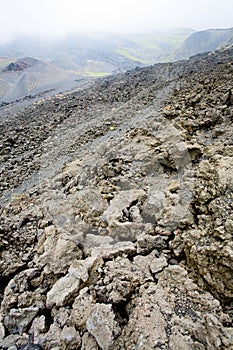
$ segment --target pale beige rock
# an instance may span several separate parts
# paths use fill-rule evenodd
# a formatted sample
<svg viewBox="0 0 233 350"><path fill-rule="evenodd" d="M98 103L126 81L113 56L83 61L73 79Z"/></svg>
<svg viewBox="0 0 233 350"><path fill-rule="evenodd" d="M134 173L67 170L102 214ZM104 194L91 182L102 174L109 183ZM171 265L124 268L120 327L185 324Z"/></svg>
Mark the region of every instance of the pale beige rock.
<svg viewBox="0 0 233 350"><path fill-rule="evenodd" d="M227 220L226 220L225 224L225 228L227 232L233 234L233 220L229 219Z"/></svg>
<svg viewBox="0 0 233 350"><path fill-rule="evenodd" d="M43 252L35 260L37 265L45 268L44 269L45 273L52 273L57 274L65 272L75 259L82 259L82 252L72 240L67 239L63 238L61 232L60 234L54 226L52 226L45 229L44 235L39 241L37 249L38 253Z"/></svg>
<svg viewBox="0 0 233 350"><path fill-rule="evenodd" d="M42 335L39 340L42 345L43 343L43 348L44 346L46 350L47 348L54 349L60 349L62 345L61 337L62 329L57 324L53 323L50 327L47 333Z"/></svg>
<svg viewBox="0 0 233 350"><path fill-rule="evenodd" d="M123 210L124 210L129 207L134 202L140 199L145 193L143 190L131 190L127 191L123 191L119 192L117 196L111 201L110 205L104 212L102 216L102 220L107 222L110 228L112 227L124 225L122 221L123 217Z"/></svg>
<svg viewBox="0 0 233 350"><path fill-rule="evenodd" d="M120 330L119 326L115 320L115 316L112 310L112 306L103 304L96 304L96 305L90 316L87 320L86 325L88 332L93 335L101 349L106 350L110 349L113 345L115 337L119 334Z"/></svg>
<svg viewBox="0 0 233 350"><path fill-rule="evenodd" d="M233 256L232 240L233 224L232 208L233 172L232 121L233 107L228 90L232 84L232 51L223 50L213 53L200 55L183 62L156 65L145 69L140 68L97 82L88 89L47 98L29 106L29 98L22 113L17 111L23 101L8 105L1 110L3 117L11 111L7 117L9 122L0 125L3 129L1 142L0 192L4 187L0 213L0 271L2 275L0 317L0 348L14 350L41 347L46 350L76 349L89 350L107 349L112 350L232 350L233 338L229 301L232 296L233 284L232 276Z"/></svg>
<svg viewBox="0 0 233 350"><path fill-rule="evenodd" d="M150 265L153 260L155 257L155 252L153 252L147 256L138 255L134 257L133 262L136 267L136 269L142 272L143 274L143 280L150 281L154 280L151 274Z"/></svg>
<svg viewBox="0 0 233 350"><path fill-rule="evenodd" d="M144 350L151 349L158 343L165 344L167 338L165 329L167 325L163 315L160 310L160 308L157 304L154 296L156 292L156 287L152 284L148 284L149 289L142 287L140 290L140 296L131 302L128 308L129 316L129 320L127 324L124 328L116 343L122 348L129 349L134 347L137 349L142 349Z"/></svg>
<svg viewBox="0 0 233 350"><path fill-rule="evenodd" d="M153 274L157 274L155 273L162 271L162 269L168 265L166 257L163 254L162 256L158 258L154 258L151 262L150 265L150 269Z"/></svg>
<svg viewBox="0 0 233 350"><path fill-rule="evenodd" d="M125 255L133 255L136 251L135 245L131 242L118 242L114 244L107 247L104 246L100 247L94 247L91 251L91 255L93 256L100 257L104 259L112 259L115 257Z"/></svg>
<svg viewBox="0 0 233 350"><path fill-rule="evenodd" d="M14 347L16 343L20 338L20 335L18 334L12 334L10 335L9 335L2 340L0 340L0 347L3 349L9 349L10 347Z"/></svg>
<svg viewBox="0 0 233 350"><path fill-rule="evenodd" d="M47 295L47 299L46 304L49 309L55 304L57 306L62 306L66 304L71 300L74 300L82 286L82 284L86 283L90 276L91 270L96 268L100 264L102 263L101 260L95 257L91 257L84 260L78 261L71 266L68 271L68 274L57 281Z"/></svg>
<svg viewBox="0 0 233 350"><path fill-rule="evenodd" d="M183 335L179 334L179 330L177 330L177 335L174 331L174 334L171 334L169 344L171 349L193 350L204 350L206 349L205 346L192 340L190 337Z"/></svg>
<svg viewBox="0 0 233 350"><path fill-rule="evenodd" d="M0 340L4 338L5 336L5 330L3 325L1 321L0 321ZM0 315L0 320L1 320L1 316Z"/></svg>
<svg viewBox="0 0 233 350"><path fill-rule="evenodd" d="M81 350L99 350L99 347L94 337L92 336L87 332L85 333L84 334L82 338L82 345Z"/></svg>
<svg viewBox="0 0 233 350"><path fill-rule="evenodd" d="M74 350L81 346L81 339L79 333L74 327L64 326L64 327L61 333L61 339L64 344L64 346L69 347L67 348L72 349Z"/></svg>
<svg viewBox="0 0 233 350"><path fill-rule="evenodd" d="M83 219L87 222L92 222L90 223L95 224L98 219L103 213L106 209L107 207L107 203L100 194L100 193L93 188L89 189L90 188L85 188L74 195L72 199L74 210L74 214Z"/></svg>
<svg viewBox="0 0 233 350"><path fill-rule="evenodd" d="M72 306L72 309L70 319L71 324L81 329L85 329L86 325L86 322L89 317L95 306L95 301L93 297L89 294L89 290L86 286L85 288L81 290L79 294L76 298Z"/></svg>
<svg viewBox="0 0 233 350"><path fill-rule="evenodd" d="M143 283L145 275L142 270L134 267L128 258L118 257L112 261L106 262L104 269L103 267L104 276L101 281L101 282L96 285L95 289L104 302L118 304L122 302L126 302L128 298L140 284L140 282Z"/></svg>
<svg viewBox="0 0 233 350"><path fill-rule="evenodd" d="M136 345L138 349L150 349L162 346L166 349L176 350L180 347L182 349L192 350L196 349L205 350L219 349L221 347L231 350L232 333L230 328L224 327L220 319L227 316L223 314L220 303L212 297L209 293L203 291L190 279L186 270L182 266L175 265L167 267L162 271L157 285L150 282L141 287L139 291L139 295L132 300L127 306L127 311L129 316L129 320L122 333L117 340L115 345L123 348L131 348Z"/></svg>
<svg viewBox="0 0 233 350"><path fill-rule="evenodd" d="M222 186L225 188L229 188L232 192L233 188L233 157L218 157L217 162L217 171L219 175L220 186Z"/></svg>

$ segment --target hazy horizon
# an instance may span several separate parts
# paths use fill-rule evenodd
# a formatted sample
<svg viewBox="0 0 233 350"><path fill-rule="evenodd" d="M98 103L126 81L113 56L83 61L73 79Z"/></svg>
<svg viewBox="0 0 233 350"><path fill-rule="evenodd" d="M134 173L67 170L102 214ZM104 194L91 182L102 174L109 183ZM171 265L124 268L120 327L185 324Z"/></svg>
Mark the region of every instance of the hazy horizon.
<svg viewBox="0 0 233 350"><path fill-rule="evenodd" d="M134 0L123 0L113 1L101 0L97 1L91 0L82 1L68 0L23 0L19 1L13 0L4 1L0 0L0 43L5 43L23 35L33 36L38 35L50 38L60 38L72 33L104 32L107 33L139 33L151 31L166 31L175 28L191 28L195 30L203 30L213 28L229 28L233 26L232 16L233 10L233 4L232 0L223 0L217 3L209 0L204 1L202 0L191 1L187 0L146 0L142 1Z"/></svg>

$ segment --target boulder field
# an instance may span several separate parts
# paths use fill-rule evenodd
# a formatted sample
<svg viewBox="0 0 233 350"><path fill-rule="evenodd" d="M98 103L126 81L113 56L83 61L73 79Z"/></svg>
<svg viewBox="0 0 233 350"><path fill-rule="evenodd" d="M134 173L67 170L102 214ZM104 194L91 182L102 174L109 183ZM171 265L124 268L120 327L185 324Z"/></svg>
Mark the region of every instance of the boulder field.
<svg viewBox="0 0 233 350"><path fill-rule="evenodd" d="M154 65L99 80L80 90L30 101L2 105L0 109L0 189L1 193L0 210L0 349L21 350L43 349L118 350L233 350L232 300L233 292L233 248L232 244L233 220L233 48L195 56L186 61Z"/></svg>

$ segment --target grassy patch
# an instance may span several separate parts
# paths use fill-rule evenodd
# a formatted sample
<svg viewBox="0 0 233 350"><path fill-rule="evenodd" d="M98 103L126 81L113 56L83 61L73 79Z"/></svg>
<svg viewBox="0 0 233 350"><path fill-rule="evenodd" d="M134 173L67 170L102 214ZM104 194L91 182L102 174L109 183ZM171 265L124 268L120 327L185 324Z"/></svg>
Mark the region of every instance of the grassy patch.
<svg viewBox="0 0 233 350"><path fill-rule="evenodd" d="M134 51L126 48L121 47L123 48L119 48L115 49L115 52L122 55L123 56L135 62L139 62L145 64L151 63L147 60L143 59L140 57L136 56L137 54L133 52Z"/></svg>
<svg viewBox="0 0 233 350"><path fill-rule="evenodd" d="M79 72L78 74L86 76L98 77L102 77L107 76L111 73L101 72L100 72L84 71L86 70Z"/></svg>
<svg viewBox="0 0 233 350"><path fill-rule="evenodd" d="M172 57L172 51L180 46L183 42L189 35L188 33L152 33L150 34L132 34L127 37L128 40L126 44L120 45L114 51L133 61L148 65L149 64L153 64L157 62L164 62L169 61Z"/></svg>

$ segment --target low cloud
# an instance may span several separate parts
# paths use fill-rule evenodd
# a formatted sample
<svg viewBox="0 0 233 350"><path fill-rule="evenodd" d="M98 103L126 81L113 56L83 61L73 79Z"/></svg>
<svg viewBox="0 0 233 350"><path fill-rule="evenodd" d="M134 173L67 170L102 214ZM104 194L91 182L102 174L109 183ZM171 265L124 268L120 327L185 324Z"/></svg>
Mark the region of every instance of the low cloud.
<svg viewBox="0 0 233 350"><path fill-rule="evenodd" d="M229 27L233 26L232 20L233 6L232 0L223 0L218 2L211 0L197 0L193 1L185 0L119 0L115 1L107 0L87 0L83 1L75 0L20 0L10 0L6 1L1 1L0 24L0 41L2 42L10 40L18 35L32 35L37 34L51 36L61 36L71 32L103 31L108 32L139 32L173 28L174 27L191 27L197 30L218 27Z"/></svg>

